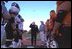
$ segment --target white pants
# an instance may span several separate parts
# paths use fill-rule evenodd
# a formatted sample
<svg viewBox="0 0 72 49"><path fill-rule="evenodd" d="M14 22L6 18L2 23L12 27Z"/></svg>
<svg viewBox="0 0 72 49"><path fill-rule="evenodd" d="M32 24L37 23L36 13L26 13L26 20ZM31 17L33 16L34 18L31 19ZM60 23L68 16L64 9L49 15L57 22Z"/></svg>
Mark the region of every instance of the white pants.
<svg viewBox="0 0 72 49"><path fill-rule="evenodd" d="M5 43L6 35L5 31L5 27L1 25L1 44L4 44Z"/></svg>
<svg viewBox="0 0 72 49"><path fill-rule="evenodd" d="M40 38L42 42L45 42L46 38L45 33L44 35L44 31L40 31Z"/></svg>
<svg viewBox="0 0 72 49"><path fill-rule="evenodd" d="M14 48L21 48L21 41L20 39L18 43L14 41L12 41L13 47Z"/></svg>

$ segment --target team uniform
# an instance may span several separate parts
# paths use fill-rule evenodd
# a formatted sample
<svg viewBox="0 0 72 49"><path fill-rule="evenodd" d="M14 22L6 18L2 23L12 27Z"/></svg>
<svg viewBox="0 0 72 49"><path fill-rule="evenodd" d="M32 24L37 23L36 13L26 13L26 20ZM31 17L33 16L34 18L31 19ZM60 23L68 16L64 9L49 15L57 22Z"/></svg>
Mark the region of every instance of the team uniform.
<svg viewBox="0 0 72 49"><path fill-rule="evenodd" d="M45 25L43 24L41 24L39 29L40 33L40 38L43 44L44 45L46 41L46 37L45 30Z"/></svg>
<svg viewBox="0 0 72 49"><path fill-rule="evenodd" d="M21 42L20 37L21 39L20 33L22 32L19 32L19 24L21 21L19 17L17 16L19 16L18 14L15 18L16 29L16 33L14 38L13 45L14 45L13 48L17 48L20 44L21 46Z"/></svg>

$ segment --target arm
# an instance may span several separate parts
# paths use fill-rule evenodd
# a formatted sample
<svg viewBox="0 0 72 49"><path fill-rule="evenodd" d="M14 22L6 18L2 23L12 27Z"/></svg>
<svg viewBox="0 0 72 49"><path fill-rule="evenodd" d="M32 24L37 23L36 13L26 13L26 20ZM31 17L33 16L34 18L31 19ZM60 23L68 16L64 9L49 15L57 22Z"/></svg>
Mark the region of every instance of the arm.
<svg viewBox="0 0 72 49"><path fill-rule="evenodd" d="M55 32L62 24L62 22L66 14L64 10L59 10L57 14L57 17L54 25L53 30L51 33L52 35L56 33Z"/></svg>
<svg viewBox="0 0 72 49"><path fill-rule="evenodd" d="M56 32L55 32L61 25L61 23L57 22L55 22L53 29L51 33L52 37Z"/></svg>
<svg viewBox="0 0 72 49"><path fill-rule="evenodd" d="M32 28L32 24L31 23L29 27Z"/></svg>
<svg viewBox="0 0 72 49"><path fill-rule="evenodd" d="M45 26L45 32L49 31L48 30L48 21L46 21Z"/></svg>
<svg viewBox="0 0 72 49"><path fill-rule="evenodd" d="M6 6L5 8L5 3L4 5L2 0L1 5L2 11L2 15L5 19L9 19L10 17L9 11L8 13Z"/></svg>
<svg viewBox="0 0 72 49"><path fill-rule="evenodd" d="M13 17L10 18L12 19L8 20L11 22L11 26L14 31L16 28L15 18Z"/></svg>

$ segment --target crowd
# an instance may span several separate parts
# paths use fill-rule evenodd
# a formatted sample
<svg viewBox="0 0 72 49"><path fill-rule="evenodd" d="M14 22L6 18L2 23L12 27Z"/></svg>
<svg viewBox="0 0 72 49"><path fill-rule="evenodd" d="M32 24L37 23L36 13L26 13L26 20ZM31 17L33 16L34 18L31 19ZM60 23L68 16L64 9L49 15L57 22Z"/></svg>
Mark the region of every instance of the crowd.
<svg viewBox="0 0 72 49"><path fill-rule="evenodd" d="M71 31L70 33L71 29L71 27L65 28L67 27L62 27L65 26L62 22L62 20L64 17L66 15L64 10L61 10L56 14L54 10L51 10L50 13L50 19L47 19L46 24L45 22L45 25L43 21L39 21L41 22L39 29L38 26L34 23L36 22L32 22L29 27L31 28L31 40L32 46L36 46L37 34L41 35L40 36L40 39L42 43L42 45L46 46L48 48L63 48L65 45L66 44L70 45L71 42L66 41L69 40L70 40L71 36L70 35ZM1 20L1 43L6 45L4 46L5 48L13 46L11 47L16 48L21 48L21 44L23 29L23 24L24 20L20 14L19 15L20 9L20 8L18 4L14 2L11 4L11 7L8 12L5 6L5 2L7 1L1 1L1 8L2 6L1 11L2 9L1 15L2 13ZM3 35L4 37L6 34L6 42L4 43L2 43L3 39ZM69 35L69 37L66 36Z"/></svg>

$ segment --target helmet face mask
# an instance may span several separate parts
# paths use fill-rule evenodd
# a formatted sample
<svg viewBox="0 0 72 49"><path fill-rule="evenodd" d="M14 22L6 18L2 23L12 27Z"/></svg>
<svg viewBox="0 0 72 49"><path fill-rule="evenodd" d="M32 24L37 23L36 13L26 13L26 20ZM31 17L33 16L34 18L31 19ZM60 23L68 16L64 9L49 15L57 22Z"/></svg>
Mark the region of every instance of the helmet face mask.
<svg viewBox="0 0 72 49"><path fill-rule="evenodd" d="M18 15L18 14L20 10L19 5L15 2L14 1L11 5L11 8L9 9L9 13L14 15Z"/></svg>
<svg viewBox="0 0 72 49"><path fill-rule="evenodd" d="M13 2L11 6L15 6L16 7L20 10L20 8L18 4L14 2Z"/></svg>
<svg viewBox="0 0 72 49"><path fill-rule="evenodd" d="M19 13L15 12L11 11L13 10L9 10L9 13L12 14L17 15Z"/></svg>
<svg viewBox="0 0 72 49"><path fill-rule="evenodd" d="M17 15L19 13L11 12L9 13L12 14Z"/></svg>
<svg viewBox="0 0 72 49"><path fill-rule="evenodd" d="M17 15L19 13L19 9L14 6L11 6L11 7L9 11L10 14L13 14Z"/></svg>

